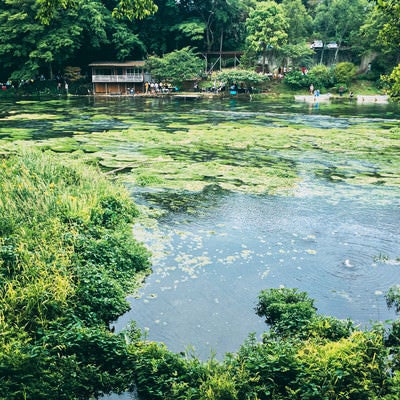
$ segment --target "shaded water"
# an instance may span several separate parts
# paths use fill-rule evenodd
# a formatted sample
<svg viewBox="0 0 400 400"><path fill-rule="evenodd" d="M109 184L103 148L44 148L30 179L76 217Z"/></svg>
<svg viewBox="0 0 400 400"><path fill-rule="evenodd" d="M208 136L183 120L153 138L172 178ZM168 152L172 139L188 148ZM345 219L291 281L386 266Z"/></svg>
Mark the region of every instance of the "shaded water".
<svg viewBox="0 0 400 400"><path fill-rule="evenodd" d="M260 290L278 286L296 287L309 293L321 313L354 320L362 325L394 317L394 313L386 309L384 294L390 286L400 283L400 265L396 260L400 255L399 213L400 197L399 188L379 185L354 186L316 176L309 171L309 165L316 162L330 167L330 154L316 153L288 155L300 165L302 183L288 196L258 196L225 192L212 185L201 194L157 192L129 187L136 202L167 210L154 229L136 226L135 233L149 246L154 255L154 273L148 278L139 298L131 298L132 310L116 321L117 329L123 329L132 318L139 326L147 329L149 339L165 342L172 351L182 351L191 345L196 355L204 359L214 352L220 359L225 352L236 351L250 332L262 333L266 328L264 322L253 313ZM204 101L175 99L96 99L86 98L51 101L0 103L0 138L9 141L20 137L35 140L87 134L88 144L92 132L120 131L139 122L153 123L158 129L167 130L170 122L178 121L188 124L229 121L266 126L300 125L326 129L345 128L363 123L378 127L399 126L400 110L396 105L341 103L315 106L304 103L272 101L268 102L229 100ZM107 152L137 152L134 142L123 147L118 143L108 143ZM35 116L49 114L52 118L42 119Z"/></svg>

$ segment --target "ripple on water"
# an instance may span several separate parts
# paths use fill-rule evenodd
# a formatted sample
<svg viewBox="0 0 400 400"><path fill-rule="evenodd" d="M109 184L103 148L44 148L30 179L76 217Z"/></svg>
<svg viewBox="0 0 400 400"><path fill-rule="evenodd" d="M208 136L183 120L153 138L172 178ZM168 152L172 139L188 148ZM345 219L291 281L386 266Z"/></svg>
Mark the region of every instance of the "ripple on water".
<svg viewBox="0 0 400 400"><path fill-rule="evenodd" d="M135 319L140 326L148 327L150 339L163 341L174 351L183 351L187 345L193 345L199 355L205 359L213 348L220 356L226 352L237 350L250 331L260 333L266 329L262 320L255 315L254 310L259 292L265 288L282 286L296 287L309 293L321 313L343 318L350 318L361 324L368 324L370 320L389 319L394 314L386 309L384 294L397 280L399 264L378 261L383 253L392 261L400 255L400 244L397 223L399 214L398 207L376 200L374 191L364 192L361 201L358 197L346 198L337 194L334 202L327 196L311 196L297 197L226 195L212 199L212 206L203 208L197 215L173 214L160 220L158 228L147 232L146 242L151 246L162 238L164 245L155 254L155 273L148 278L140 299L132 301L133 310L118 321L119 328L124 327L129 319ZM152 298L148 297L149 293L157 294ZM156 233L157 240L150 239Z"/></svg>

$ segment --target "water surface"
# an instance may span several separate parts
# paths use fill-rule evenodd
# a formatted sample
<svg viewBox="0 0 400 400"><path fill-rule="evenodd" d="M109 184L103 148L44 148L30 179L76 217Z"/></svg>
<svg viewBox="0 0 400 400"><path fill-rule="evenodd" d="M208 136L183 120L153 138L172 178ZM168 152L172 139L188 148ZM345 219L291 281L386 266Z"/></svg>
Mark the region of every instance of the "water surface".
<svg viewBox="0 0 400 400"><path fill-rule="evenodd" d="M300 153L287 148L281 155L296 167L302 180L285 195L256 195L224 191L217 185L211 184L202 191L177 193L129 184L128 188L137 203L165 211L155 227L135 226L134 234L146 243L153 253L153 274L149 276L138 298L129 298L133 309L115 322L118 330L124 329L132 318L146 331L149 339L165 342L170 349L177 352L191 348L202 360L214 353L220 359L225 352L235 352L250 332L256 332L259 337L267 327L254 311L259 292L265 288L295 287L308 292L321 313L341 318L350 318L362 326L394 317L394 313L386 308L384 295L391 286L400 283L399 264L400 251L399 216L400 194L398 186L373 184L355 185L331 177L340 163L352 169L367 170L371 175L379 173L376 167L360 158L337 160L338 155L316 150ZM70 99L5 102L0 102L0 140L7 142L20 139L46 144L49 140L80 138L75 146L99 145L99 133L103 140L102 149L114 157L136 157L139 151L134 141L106 141L111 133L123 136L125 130L145 125L174 134L174 124L178 124L180 130L204 123L218 124L227 122L267 128L296 126L323 129L349 129L362 125L372 130L383 127L388 130L399 125L400 111L397 105L366 104L344 101L338 103L313 105L291 101L269 101L228 99L203 101L172 98L141 98L119 99L68 98ZM321 173L316 174L316 164Z"/></svg>

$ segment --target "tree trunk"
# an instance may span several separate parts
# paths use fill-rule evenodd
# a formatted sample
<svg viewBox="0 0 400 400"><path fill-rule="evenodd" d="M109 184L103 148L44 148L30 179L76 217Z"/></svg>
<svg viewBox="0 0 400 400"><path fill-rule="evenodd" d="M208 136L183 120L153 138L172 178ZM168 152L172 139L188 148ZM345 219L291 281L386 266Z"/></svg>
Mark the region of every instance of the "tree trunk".
<svg viewBox="0 0 400 400"><path fill-rule="evenodd" d="M222 69L222 56L223 40L223 29L221 30L220 43L220 51L219 49L220 55L219 53L220 59L220 72Z"/></svg>
<svg viewBox="0 0 400 400"><path fill-rule="evenodd" d="M49 79L52 80L53 80L53 73L52 64L50 61L48 66L49 68Z"/></svg>

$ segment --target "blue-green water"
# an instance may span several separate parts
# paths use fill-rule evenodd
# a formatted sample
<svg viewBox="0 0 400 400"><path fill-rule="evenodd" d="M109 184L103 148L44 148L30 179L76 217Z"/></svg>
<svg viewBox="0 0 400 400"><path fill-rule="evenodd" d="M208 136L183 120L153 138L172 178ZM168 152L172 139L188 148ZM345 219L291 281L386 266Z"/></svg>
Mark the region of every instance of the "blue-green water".
<svg viewBox="0 0 400 400"><path fill-rule="evenodd" d="M399 215L400 196L398 192L389 199L382 197L384 192L367 189L365 191L334 193L335 187L327 188L322 192L311 184L299 187L295 197L253 196L238 194L220 195L189 213L172 213L160 222L157 230L144 231L142 236L155 251L154 272L147 280L139 299L131 299L132 310L117 321L117 328L123 328L131 318L136 320L141 327L148 328L148 338L165 342L171 350L181 351L190 345L200 357L207 358L214 350L218 356L237 350L249 332L262 333L267 327L254 313L258 293L263 289L282 286L295 287L308 292L313 297L320 312L342 318L350 318L363 325L376 320L385 320L395 315L386 308L384 295L390 286L400 283L400 262L395 260L400 255ZM383 253L389 260L380 260Z"/></svg>
<svg viewBox="0 0 400 400"><path fill-rule="evenodd" d="M180 352L192 346L195 354L205 359L214 351L219 359L226 352L236 351L250 332L262 333L266 328L264 322L253 312L261 289L281 286L296 287L309 293L321 313L354 320L363 326L371 322L395 317L385 304L384 294L393 284L400 284L400 235L399 231L400 209L400 191L398 187L373 185L357 186L311 174L309 166L316 163L331 165L331 154L321 153L294 155L287 152L289 158L295 158L303 181L287 196L259 196L225 192L213 186L201 193L167 193L128 187L137 203L165 209L166 213L152 229L136 225L133 233L148 245L153 254L153 274L148 277L139 297L130 299L132 310L115 322L117 329L122 329L133 319L148 332L148 339L165 342L171 350ZM0 102L0 140L11 141L18 138L19 129L27 140L44 140L85 134L86 144L90 144L90 133L95 132L122 131L137 122L150 122L162 130L177 119L190 125L204 121L216 123L226 120L265 126L288 126L292 124L326 129L351 127L367 123L372 128L398 126L400 119L399 106L378 104L360 105L346 101L336 104L320 104L318 108L305 103L271 101L266 102L230 99L221 100L147 99L140 98L122 99L71 98L50 101ZM135 145L121 149L118 144L107 143L107 152L137 152ZM41 114L53 117L40 119ZM362 159L353 162L362 164Z"/></svg>

